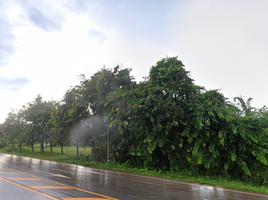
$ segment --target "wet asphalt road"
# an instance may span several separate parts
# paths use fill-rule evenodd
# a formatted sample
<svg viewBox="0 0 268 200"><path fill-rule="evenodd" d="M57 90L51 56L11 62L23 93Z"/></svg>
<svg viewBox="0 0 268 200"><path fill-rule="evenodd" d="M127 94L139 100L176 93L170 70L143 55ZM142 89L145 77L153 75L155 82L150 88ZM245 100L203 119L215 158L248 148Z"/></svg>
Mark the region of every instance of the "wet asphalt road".
<svg viewBox="0 0 268 200"><path fill-rule="evenodd" d="M84 200L89 199L94 200L118 199L123 200L156 200L160 199L177 200L212 200L216 199L241 200L261 200L268 199L268 195L261 194L242 191L238 191L216 187L177 181L152 177L123 173L97 169L88 168L76 165L66 164L4 154L0 154L0 199L7 200L23 199L28 200L32 199L36 200L55 199L72 200L76 199Z"/></svg>

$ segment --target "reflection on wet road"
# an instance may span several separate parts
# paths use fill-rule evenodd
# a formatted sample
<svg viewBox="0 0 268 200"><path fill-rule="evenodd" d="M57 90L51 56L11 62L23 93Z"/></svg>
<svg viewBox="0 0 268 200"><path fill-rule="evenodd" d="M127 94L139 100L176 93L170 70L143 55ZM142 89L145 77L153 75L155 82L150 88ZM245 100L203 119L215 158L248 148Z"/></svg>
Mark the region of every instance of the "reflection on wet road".
<svg viewBox="0 0 268 200"><path fill-rule="evenodd" d="M105 170L88 168L76 165L67 164L16 156L0 153L0 199L63 199L67 200L78 199L104 200L108 199L137 200L135 199L148 200L167 199L171 200L175 199L188 200L212 200L217 199L242 200L261 200L268 199L268 195L233 190L216 187L190 183L139 175L116 172Z"/></svg>

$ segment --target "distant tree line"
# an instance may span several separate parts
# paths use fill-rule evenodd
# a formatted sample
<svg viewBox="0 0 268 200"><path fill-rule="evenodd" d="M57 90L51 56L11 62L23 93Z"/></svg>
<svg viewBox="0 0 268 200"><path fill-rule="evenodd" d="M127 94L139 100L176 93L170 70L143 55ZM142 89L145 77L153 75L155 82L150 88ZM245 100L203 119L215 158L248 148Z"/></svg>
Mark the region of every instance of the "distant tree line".
<svg viewBox="0 0 268 200"><path fill-rule="evenodd" d="M246 180L253 179L260 184L264 184L268 177L267 169L268 137L268 113L266 107L259 109L254 108L250 105L252 98L246 100L241 97L235 97L232 103L217 90L207 90L203 87L194 84L194 80L190 78L189 72L185 70L183 63L175 57L166 57L150 68L149 76L138 84L130 74L131 69L120 69L118 65L112 69L103 68L88 79L84 75L80 76L80 84L69 89L65 94L61 101L44 101L40 95L32 102L26 104L18 111L11 111L2 125L0 135L1 139L0 146L15 144L22 148L22 145L30 145L34 152L34 144L38 142L41 146L41 151L44 151L44 143L50 143L51 151L54 144L59 144L63 148L65 144L92 146L92 153L91 158L100 162L107 160L107 148L110 160L130 166L161 171L174 171L187 170L201 174L211 174L215 175L226 174Z"/></svg>

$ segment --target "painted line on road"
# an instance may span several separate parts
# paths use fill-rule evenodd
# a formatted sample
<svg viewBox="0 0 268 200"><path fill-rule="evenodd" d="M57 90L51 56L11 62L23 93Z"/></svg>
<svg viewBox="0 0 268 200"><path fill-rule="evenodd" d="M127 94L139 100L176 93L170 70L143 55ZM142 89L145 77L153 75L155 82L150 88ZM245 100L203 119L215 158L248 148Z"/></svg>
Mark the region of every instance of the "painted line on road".
<svg viewBox="0 0 268 200"><path fill-rule="evenodd" d="M62 198L62 200L104 200L106 199L100 198Z"/></svg>
<svg viewBox="0 0 268 200"><path fill-rule="evenodd" d="M63 178L70 179L72 178L59 174L52 174L52 176L60 177Z"/></svg>
<svg viewBox="0 0 268 200"><path fill-rule="evenodd" d="M103 175L107 175L99 172L87 171L86 171L86 173L89 173ZM59 170L54 168L51 169L53 170L63 172L72 174L72 172L67 171L63 170Z"/></svg>
<svg viewBox="0 0 268 200"><path fill-rule="evenodd" d="M40 178L39 178L38 177L23 173L19 173L17 171L5 168L1 168L3 169L18 173L19 174L22 174L33 178L37 178L44 181L45 181L59 185L66 187L69 187L69 189L77 190L80 191L91 194L101 197L103 197L102 200L108 199L111 200L117 200L117 199L103 195L89 191L74 187L66 185L52 181ZM85 198L88 199L93 199L91 198ZM76 200L78 199L76 198L75 198ZM9 181L8 179L7 181ZM11 180L10 182L12 182ZM106 199L103 199L104 198Z"/></svg>
<svg viewBox="0 0 268 200"><path fill-rule="evenodd" d="M47 172L40 170L34 170L42 173L48 174L52 176L61 177L62 178L71 179L71 178L60 174L56 174Z"/></svg>
<svg viewBox="0 0 268 200"><path fill-rule="evenodd" d="M62 198L62 200L104 200L106 199L100 198Z"/></svg>
<svg viewBox="0 0 268 200"><path fill-rule="evenodd" d="M2 177L0 177L0 179L4 180L8 182L16 185L23 188L39 194L45 196L54 200L59 200L59 198L56 198L52 196L46 194L30 188L25 186L12 181Z"/></svg>
<svg viewBox="0 0 268 200"><path fill-rule="evenodd" d="M21 173L15 172L0 172L0 174L19 174Z"/></svg>
<svg viewBox="0 0 268 200"><path fill-rule="evenodd" d="M69 171L61 170L54 168L52 168L52 170L57 171L68 173L73 174L73 173Z"/></svg>
<svg viewBox="0 0 268 200"><path fill-rule="evenodd" d="M56 186L29 186L30 188L37 189L72 189L70 187Z"/></svg>
<svg viewBox="0 0 268 200"><path fill-rule="evenodd" d="M41 180L38 178L7 178L10 180Z"/></svg>

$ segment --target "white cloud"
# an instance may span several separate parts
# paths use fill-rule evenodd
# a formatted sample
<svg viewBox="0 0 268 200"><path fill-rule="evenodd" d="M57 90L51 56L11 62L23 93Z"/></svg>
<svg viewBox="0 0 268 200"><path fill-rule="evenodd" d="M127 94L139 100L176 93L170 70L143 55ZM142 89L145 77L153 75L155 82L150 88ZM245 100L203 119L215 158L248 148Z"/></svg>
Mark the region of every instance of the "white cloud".
<svg viewBox="0 0 268 200"><path fill-rule="evenodd" d="M82 74L92 73L96 72L97 68L101 68L102 64L95 66L99 56L97 53L99 46L98 38L88 38L88 31L97 28L95 24L89 20L87 16L83 15L77 16L70 13L62 27L63 31L54 33L43 31L37 27L30 25L23 27L17 27L14 31L16 38L15 45L20 48L12 57L11 61L5 66L0 69L0 75L7 78L18 77L23 77L28 79L31 81L29 85L22 87L22 89L16 93L9 92L0 90L1 95L7 95L8 99L6 100L1 100L0 109L6 111L7 105L12 105L12 108L19 108L24 104L34 99L39 93L44 99L49 100L52 98L56 100L62 98L67 89L79 83L77 75ZM91 71L88 60L90 60L95 69ZM2 122L5 116L2 116L1 120ZM20 101L20 105L16 103ZM9 101L11 97L13 100Z"/></svg>
<svg viewBox="0 0 268 200"><path fill-rule="evenodd" d="M46 100L54 99L59 100L69 88L79 83L77 75L85 74L88 78L105 65L109 69L119 64L121 67L133 69L132 73L139 82L144 76L148 76L150 67L165 56L178 56L190 71L196 84L204 86L208 89L220 89L228 97L243 95L247 97L252 96L257 106L268 105L268 95L264 95L267 83L266 70L268 47L266 37L268 29L265 20L268 16L266 11L268 7L267 1L219 1L205 0L193 1L153 1L116 1L112 3L108 1L96 1L96 3L90 3L86 0L77 1L67 0L60 1L30 0L26 1L12 0L7 3L0 0L0 26L6 26L0 34L0 48L5 54L0 54L0 76L7 80L11 80L15 78L27 79L31 82L17 91L0 90L1 95L0 106L1 113L0 122L4 120L10 107L19 108L24 104L33 100L39 94ZM1 41L5 41L4 46Z"/></svg>
<svg viewBox="0 0 268 200"><path fill-rule="evenodd" d="M257 106L261 106L268 103L268 95L265 94L264 89L268 82L266 78L268 59L266 55L268 52L268 42L266 38L268 27L265 20L268 16L266 10L268 7L268 1L262 1L255 2L251 1L217 1L204 0L200 1L194 1L185 8L183 13L177 14L177 21L174 26L173 31L171 31L170 38L174 38L176 34L181 37L174 41L173 50L180 52L179 57L183 62L188 70L191 70L196 83L204 86L208 89L222 89L222 91L227 97L232 98L239 95L242 95L247 97L252 96L255 101L251 102Z"/></svg>

